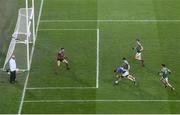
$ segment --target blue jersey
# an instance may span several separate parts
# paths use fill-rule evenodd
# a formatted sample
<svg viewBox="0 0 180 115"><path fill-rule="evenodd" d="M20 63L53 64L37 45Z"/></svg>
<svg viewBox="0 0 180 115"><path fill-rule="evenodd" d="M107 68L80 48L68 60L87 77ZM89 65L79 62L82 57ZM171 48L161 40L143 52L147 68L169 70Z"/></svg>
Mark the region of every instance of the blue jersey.
<svg viewBox="0 0 180 115"><path fill-rule="evenodd" d="M126 72L126 70L122 67L118 67L116 70L117 73L122 74Z"/></svg>

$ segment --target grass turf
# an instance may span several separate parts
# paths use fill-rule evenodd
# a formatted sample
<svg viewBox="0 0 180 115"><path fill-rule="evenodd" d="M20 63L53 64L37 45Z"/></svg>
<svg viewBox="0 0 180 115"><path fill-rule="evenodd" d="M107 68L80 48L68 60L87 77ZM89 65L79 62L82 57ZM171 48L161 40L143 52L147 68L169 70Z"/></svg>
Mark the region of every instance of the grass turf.
<svg viewBox="0 0 180 115"><path fill-rule="evenodd" d="M178 31L180 28L180 22L174 22L100 22L99 23L89 21L85 22L40 22L40 29L96 29L99 25L100 33L100 48L99 57L100 63L99 67L100 71L99 78L99 89L64 89L42 90L26 90L25 101L52 100L179 100L180 93L179 84L180 80L178 77L180 74L178 71L180 69L178 60L180 55L177 49L179 49L180 35ZM96 82L96 44L97 34L95 30L81 31L83 30L57 31L39 31L29 80L27 86L28 88L43 87L94 87ZM172 20L179 20L180 16L177 15L180 9L178 0L135 0L82 0L45 0L41 20L110 20L159 20L163 19ZM124 102L113 101L109 102L39 102L35 103L29 102L24 102L22 113L78 113L107 113L111 114L116 113L130 114L134 113L151 114L155 113L162 114L180 113L178 107L180 103L178 102ZM113 69L121 64L121 58L126 56L131 65L131 73L137 78L138 86L133 86L132 83L126 80L121 82L118 86L113 86ZM159 71L161 63L165 63L172 71L172 75L170 77L170 81L176 89L173 93L170 89L165 89L159 80L157 73ZM143 68L133 59L134 53L131 48L134 46L136 38L140 38L144 47L143 56L145 60L145 67ZM68 72L63 65L61 68L56 69L56 54L60 47L65 47L66 54L68 55L71 68ZM58 71L58 75L54 73Z"/></svg>

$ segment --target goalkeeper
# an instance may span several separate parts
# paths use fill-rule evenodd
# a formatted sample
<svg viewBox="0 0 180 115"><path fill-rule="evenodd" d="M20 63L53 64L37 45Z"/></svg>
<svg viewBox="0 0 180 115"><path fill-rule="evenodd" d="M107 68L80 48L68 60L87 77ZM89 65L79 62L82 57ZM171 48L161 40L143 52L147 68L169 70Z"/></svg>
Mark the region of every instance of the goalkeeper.
<svg viewBox="0 0 180 115"><path fill-rule="evenodd" d="M67 60L67 57L66 57L64 52L64 48L61 48L57 55L57 66L60 67L61 63L65 63L67 71L68 70L71 68L69 68L69 64Z"/></svg>

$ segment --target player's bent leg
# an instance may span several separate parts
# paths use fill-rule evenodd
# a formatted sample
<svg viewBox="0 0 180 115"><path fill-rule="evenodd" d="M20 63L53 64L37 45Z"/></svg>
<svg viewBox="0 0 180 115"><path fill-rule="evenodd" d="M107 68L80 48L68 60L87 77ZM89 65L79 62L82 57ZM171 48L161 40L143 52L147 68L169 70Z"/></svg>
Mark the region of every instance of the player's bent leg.
<svg viewBox="0 0 180 115"><path fill-rule="evenodd" d="M170 90L174 90L175 89L168 81L167 79L166 81L166 85L172 89Z"/></svg>
<svg viewBox="0 0 180 115"><path fill-rule="evenodd" d="M67 60L65 59L64 58L63 63L67 64L66 65L67 70L71 69L69 68L69 64Z"/></svg>
<svg viewBox="0 0 180 115"><path fill-rule="evenodd" d="M128 80L133 81L132 76L131 78L128 74L127 79L130 79Z"/></svg>
<svg viewBox="0 0 180 115"><path fill-rule="evenodd" d="M170 90L175 90L175 89L170 83L166 84L172 89Z"/></svg>
<svg viewBox="0 0 180 115"><path fill-rule="evenodd" d="M57 66L59 67L61 63L59 59L57 62Z"/></svg>
<svg viewBox="0 0 180 115"><path fill-rule="evenodd" d="M128 79L132 81L134 84L135 86L137 84L136 81L135 77L131 76L133 75L128 75Z"/></svg>
<svg viewBox="0 0 180 115"><path fill-rule="evenodd" d="M67 63L69 62L65 59L61 62L66 63Z"/></svg>
<svg viewBox="0 0 180 115"><path fill-rule="evenodd" d="M122 79L122 75L121 77L118 73L115 77L116 77L115 84L118 84Z"/></svg>

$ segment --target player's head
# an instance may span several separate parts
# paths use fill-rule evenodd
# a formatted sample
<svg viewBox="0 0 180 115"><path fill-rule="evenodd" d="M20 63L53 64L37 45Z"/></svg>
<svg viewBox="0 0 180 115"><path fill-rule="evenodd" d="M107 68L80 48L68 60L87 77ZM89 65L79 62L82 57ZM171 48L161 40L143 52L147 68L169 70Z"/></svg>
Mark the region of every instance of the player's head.
<svg viewBox="0 0 180 115"><path fill-rule="evenodd" d="M138 39L135 40L138 42L140 42L140 40Z"/></svg>
<svg viewBox="0 0 180 115"><path fill-rule="evenodd" d="M166 65L165 64L161 64L162 67L166 67Z"/></svg>
<svg viewBox="0 0 180 115"><path fill-rule="evenodd" d="M60 51L64 51L64 48L61 48Z"/></svg>
<svg viewBox="0 0 180 115"><path fill-rule="evenodd" d="M125 56L124 58L123 56L122 60L126 60Z"/></svg>

